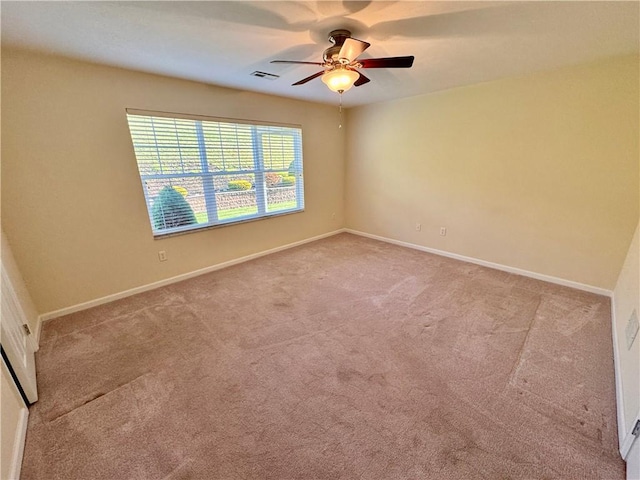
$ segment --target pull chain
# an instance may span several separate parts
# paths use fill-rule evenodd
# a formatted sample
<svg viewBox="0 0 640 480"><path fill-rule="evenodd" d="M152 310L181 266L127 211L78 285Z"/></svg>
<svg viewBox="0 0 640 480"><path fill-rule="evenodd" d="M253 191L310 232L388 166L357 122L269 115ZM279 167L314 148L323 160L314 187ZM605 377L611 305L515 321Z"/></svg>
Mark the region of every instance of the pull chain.
<svg viewBox="0 0 640 480"><path fill-rule="evenodd" d="M342 127L342 95L343 91L339 91L340 98L339 109L339 127L337 128L341 129Z"/></svg>

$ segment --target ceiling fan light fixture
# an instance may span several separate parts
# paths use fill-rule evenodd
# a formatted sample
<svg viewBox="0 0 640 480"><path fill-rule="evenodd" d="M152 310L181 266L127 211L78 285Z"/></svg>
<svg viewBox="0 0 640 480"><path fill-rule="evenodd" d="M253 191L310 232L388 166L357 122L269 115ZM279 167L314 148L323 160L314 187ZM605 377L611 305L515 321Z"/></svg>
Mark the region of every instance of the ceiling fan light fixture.
<svg viewBox="0 0 640 480"><path fill-rule="evenodd" d="M341 93L346 91L353 87L354 83L358 80L359 76L358 72L342 67L338 67L324 73L321 78L321 79L327 86L330 90L339 93Z"/></svg>

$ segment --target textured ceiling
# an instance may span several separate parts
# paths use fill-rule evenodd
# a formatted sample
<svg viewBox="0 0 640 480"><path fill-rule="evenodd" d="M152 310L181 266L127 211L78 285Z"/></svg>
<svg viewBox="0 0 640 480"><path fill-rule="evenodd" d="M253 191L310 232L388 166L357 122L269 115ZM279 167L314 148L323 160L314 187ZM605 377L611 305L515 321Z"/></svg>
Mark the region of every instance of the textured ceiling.
<svg viewBox="0 0 640 480"><path fill-rule="evenodd" d="M412 69L369 69L365 73L373 81L344 93L344 105L353 106L427 93L465 85L556 68L639 51L640 3L636 1L582 2L443 2L413 1L168 2L1 2L2 45L57 54L93 62L231 87L320 102L337 103L337 94L329 91L319 78L301 86L291 84L318 71L314 65L278 65L268 63L274 59L321 61L322 52L330 45L326 34L336 28L349 28L354 37L372 43L361 58L414 55L415 61ZM257 70L280 75L275 81L249 75Z"/></svg>

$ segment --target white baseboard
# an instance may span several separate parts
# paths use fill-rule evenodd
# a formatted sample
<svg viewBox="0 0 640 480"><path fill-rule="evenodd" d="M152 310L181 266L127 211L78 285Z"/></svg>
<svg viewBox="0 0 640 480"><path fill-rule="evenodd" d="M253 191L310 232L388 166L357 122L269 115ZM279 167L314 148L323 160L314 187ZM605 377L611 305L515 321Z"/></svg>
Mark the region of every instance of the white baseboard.
<svg viewBox="0 0 640 480"><path fill-rule="evenodd" d="M484 266L581 290L610 297L612 292L605 289L525 270L444 251L346 228L342 228L323 234L228 261L194 271L130 289L103 297L53 311L39 315L36 337L39 341L42 322L55 318L91 308L103 304L168 285L234 265L325 238L345 232L430 253Z"/></svg>
<svg viewBox="0 0 640 480"><path fill-rule="evenodd" d="M68 307L42 314L38 317L38 328L37 337L39 340L40 328L42 322L97 306L134 295L175 283L218 270L255 259L264 256L332 236L344 232L346 229L340 229L281 246L259 252L190 272L116 293Z"/></svg>
<svg viewBox="0 0 640 480"><path fill-rule="evenodd" d="M345 231L349 233L393 244L418 250L458 260L483 266L519 275L584 291L609 297L612 297L612 291L606 289L564 279L534 272L521 269L453 253L389 238L371 234L346 228Z"/></svg>

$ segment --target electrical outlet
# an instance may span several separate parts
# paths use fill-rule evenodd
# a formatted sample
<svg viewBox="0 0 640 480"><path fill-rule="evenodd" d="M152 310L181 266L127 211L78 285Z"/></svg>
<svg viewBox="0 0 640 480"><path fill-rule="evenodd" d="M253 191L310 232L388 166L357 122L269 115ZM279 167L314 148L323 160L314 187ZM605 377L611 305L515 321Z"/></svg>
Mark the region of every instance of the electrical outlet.
<svg viewBox="0 0 640 480"><path fill-rule="evenodd" d="M158 254L159 261L163 262L167 260L167 256L166 251L159 251Z"/></svg>
<svg viewBox="0 0 640 480"><path fill-rule="evenodd" d="M640 327L638 318L636 310L634 310L631 315L628 321L627 325L625 329L625 333L627 349L630 350L637 335Z"/></svg>
<svg viewBox="0 0 640 480"><path fill-rule="evenodd" d="M421 231L421 225L420 223L416 223L415 230L417 231Z"/></svg>
<svg viewBox="0 0 640 480"><path fill-rule="evenodd" d="M442 236L446 236L447 231L446 227L441 227L440 230L440 235Z"/></svg>
<svg viewBox="0 0 640 480"><path fill-rule="evenodd" d="M335 219L336 217L336 213L334 213L336 212L332 213L332 219Z"/></svg>

